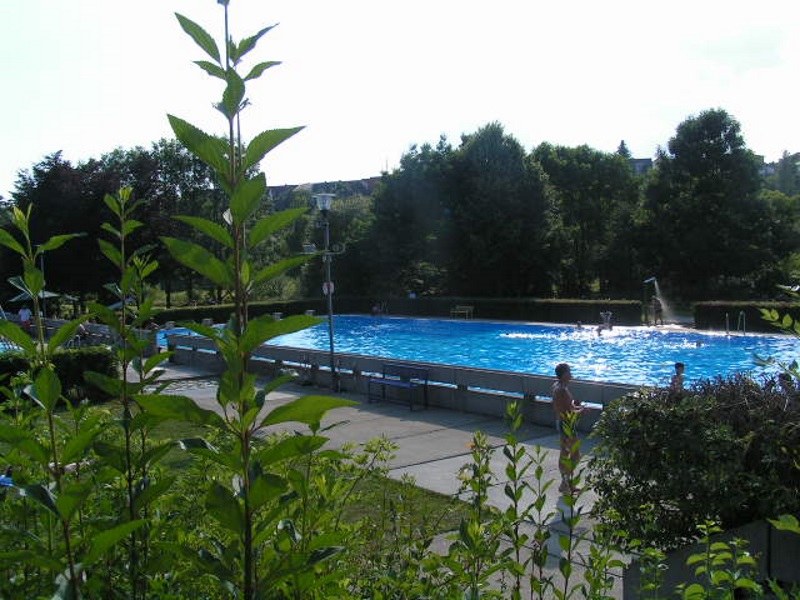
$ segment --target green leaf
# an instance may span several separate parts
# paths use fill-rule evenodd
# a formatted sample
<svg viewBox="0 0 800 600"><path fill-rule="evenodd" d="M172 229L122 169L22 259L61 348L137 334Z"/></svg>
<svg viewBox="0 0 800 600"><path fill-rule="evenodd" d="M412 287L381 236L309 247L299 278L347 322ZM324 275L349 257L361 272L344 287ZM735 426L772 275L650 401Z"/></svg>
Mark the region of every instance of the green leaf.
<svg viewBox="0 0 800 600"><path fill-rule="evenodd" d="M213 38L204 29L194 22L181 14L175 13L181 27L205 52L219 64L220 62L220 54L216 43Z"/></svg>
<svg viewBox="0 0 800 600"><path fill-rule="evenodd" d="M43 244L38 247L36 252L36 256L48 251L54 250L59 248L67 242L73 239L84 236L84 233L78 233L76 234L71 234L57 235L50 238Z"/></svg>
<svg viewBox="0 0 800 600"><path fill-rule="evenodd" d="M174 353L169 351L167 352L162 352L153 355L147 358L142 367L142 371L145 373L150 373L153 369L166 360ZM162 369L161 373L165 372Z"/></svg>
<svg viewBox="0 0 800 600"><path fill-rule="evenodd" d="M123 539L129 536L134 532L141 528L146 524L146 520L141 519L124 523L102 532L91 538L91 547L83 559L83 564L87 566L94 563L103 556L106 552Z"/></svg>
<svg viewBox="0 0 800 600"><path fill-rule="evenodd" d="M35 438L32 433L14 425L4 423L0 423L0 441L12 447L19 452L24 454L32 459L41 465L46 465L49 461L49 454L48 449Z"/></svg>
<svg viewBox="0 0 800 600"><path fill-rule="evenodd" d="M240 172L243 173L261 161L265 155L281 143L299 132L303 127L290 128L271 130L263 132L258 135L249 143L245 153L243 161L240 167Z"/></svg>
<svg viewBox="0 0 800 600"><path fill-rule="evenodd" d="M263 315L250 321L247 325L241 339L240 350L246 353L250 352L268 340L276 337L305 329L321 322L319 318L302 315L295 315L279 320L274 320L270 315Z"/></svg>
<svg viewBox="0 0 800 600"><path fill-rule="evenodd" d="M188 224L211 238L219 242L229 248L233 248L234 243L231 235L226 229L217 223L201 217L187 216L174 216L175 219Z"/></svg>
<svg viewBox="0 0 800 600"><path fill-rule="evenodd" d="M30 498L59 518L61 518L58 508L56 504L56 499L50 490L40 484L36 484L32 485L22 486L18 488L22 496Z"/></svg>
<svg viewBox="0 0 800 600"><path fill-rule="evenodd" d="M279 276L288 271L304 264L313 258L313 255L298 255L275 263L261 269L253 278L252 282L254 285L264 281L271 280Z"/></svg>
<svg viewBox="0 0 800 600"><path fill-rule="evenodd" d="M243 81L236 71L231 68L227 70L226 79L227 84L223 94L222 102L218 106L219 109L228 120L233 119L238 112L245 93L245 86Z"/></svg>
<svg viewBox="0 0 800 600"><path fill-rule="evenodd" d="M26 386L25 391L33 400L48 412L53 412L58 401L61 395L61 383L58 377L49 365L41 369L34 380L33 384Z"/></svg>
<svg viewBox="0 0 800 600"><path fill-rule="evenodd" d="M168 115L169 122L178 140L191 152L201 160L210 166L221 175L228 175L230 167L227 158L228 148L224 141L209 135L185 121L172 115Z"/></svg>
<svg viewBox="0 0 800 600"><path fill-rule="evenodd" d="M240 503L237 497L227 488L215 481L211 486L206 495L205 500L206 507L211 515L224 527L236 534L241 534L244 524L244 520Z"/></svg>
<svg viewBox="0 0 800 600"><path fill-rule="evenodd" d="M190 451L196 449L218 453L218 449L204 439L202 438L186 438L177 441L176 444L183 450Z"/></svg>
<svg viewBox="0 0 800 600"><path fill-rule="evenodd" d="M76 320L67 322L56 331L48 341L48 349L51 353L63 344L73 339L77 334L77 332L81 324L89 319L91 315L86 315Z"/></svg>
<svg viewBox="0 0 800 600"><path fill-rule="evenodd" d="M308 208L296 208L283 210L263 218L258 221L251 229L248 241L248 246L253 248L274 233L286 227L308 212Z"/></svg>
<svg viewBox="0 0 800 600"><path fill-rule="evenodd" d="M101 431L95 427L83 429L76 434L71 436L65 445L60 458L63 464L68 464L76 461L84 457L86 449L92 444L94 440Z"/></svg>
<svg viewBox="0 0 800 600"><path fill-rule="evenodd" d="M193 399L185 396L147 395L139 395L136 402L146 411L165 418L183 421L200 425L207 425L219 428L225 428L225 423L218 414L210 410L204 409L198 406Z"/></svg>
<svg viewBox="0 0 800 600"><path fill-rule="evenodd" d="M84 374L84 379L104 392L113 397L121 397L125 388L123 381L115 377L111 377L102 373L91 371L86 371Z"/></svg>
<svg viewBox="0 0 800 600"><path fill-rule="evenodd" d="M31 355L36 352L36 344L32 338L18 325L2 319L0 319L0 338L3 338L20 347L26 354Z"/></svg>
<svg viewBox="0 0 800 600"><path fill-rule="evenodd" d="M176 477L167 477L154 481L147 479L139 483L135 492L135 510L139 511L159 497L166 493L177 479Z"/></svg>
<svg viewBox="0 0 800 600"><path fill-rule="evenodd" d="M250 36L241 40L237 47L237 59L239 60L242 58L253 49L260 38L276 26L275 24L262 29L252 36Z"/></svg>
<svg viewBox="0 0 800 600"><path fill-rule="evenodd" d="M122 233L126 236L128 236L136 230L144 226L144 223L134 219L127 219L124 223Z"/></svg>
<svg viewBox="0 0 800 600"><path fill-rule="evenodd" d="M274 66L280 65L282 63L279 61L269 61L256 64L244 78L244 81L247 81L255 79L259 77L268 69Z"/></svg>
<svg viewBox="0 0 800 600"><path fill-rule="evenodd" d="M38 297L44 289L44 274L37 268L26 263L24 270L23 279L26 290L30 298Z"/></svg>
<svg viewBox="0 0 800 600"><path fill-rule="evenodd" d="M259 173L255 178L242 180L236 188L231 198L230 207L234 220L234 224L242 224L256 209L264 197L267 189L265 173Z"/></svg>
<svg viewBox="0 0 800 600"><path fill-rule="evenodd" d="M0 228L0 244L2 244L21 256L25 256L26 252L20 243L9 233L5 229Z"/></svg>
<svg viewBox="0 0 800 600"><path fill-rule="evenodd" d="M257 510L267 503L279 497L287 491L288 486L285 480L275 475L267 473L268 474L262 474L254 478L251 483L250 494L250 506L253 511Z"/></svg>
<svg viewBox="0 0 800 600"><path fill-rule="evenodd" d="M688 600L701 599L706 597L705 590L702 585L695 583L686 587L683 591L683 596L684 600Z"/></svg>
<svg viewBox="0 0 800 600"><path fill-rule="evenodd" d="M234 283L232 274L227 266L204 248L196 244L173 238L161 237L162 241L167 247L172 256L181 263L189 267L218 285L227 288L233 287Z"/></svg>
<svg viewBox="0 0 800 600"><path fill-rule="evenodd" d="M287 422L299 422L309 425L319 424L326 413L332 409L349 406L356 406L357 402L326 396L314 396L310 395L298 398L284 405L274 408L265 418L260 425L264 426Z"/></svg>
<svg viewBox="0 0 800 600"><path fill-rule="evenodd" d="M101 441L96 441L93 446L95 453L103 458L104 465L110 467L120 473L126 473L126 467L125 454L123 449L117 446Z"/></svg>
<svg viewBox="0 0 800 600"><path fill-rule="evenodd" d="M122 207L119 201L116 196L107 193L104 195L103 200L106 205L112 212L116 216L121 219L122 217ZM107 230L112 227L104 222L101 227Z"/></svg>
<svg viewBox="0 0 800 600"><path fill-rule="evenodd" d="M274 391L280 387L294 380L295 376L291 374L283 374L275 377L267 382L264 387L263 392L265 396L270 393Z"/></svg>
<svg viewBox="0 0 800 600"><path fill-rule="evenodd" d="M328 438L321 436L296 435L281 440L276 443L258 451L255 455L256 459L263 465L267 466L271 466L283 461L296 458L302 456L320 448L328 441Z"/></svg>
<svg viewBox="0 0 800 600"><path fill-rule="evenodd" d="M201 68L207 73L212 76L220 79L225 80L225 71L219 65L206 61L195 61L195 64Z"/></svg>
<svg viewBox="0 0 800 600"><path fill-rule="evenodd" d="M789 531L800 534L800 521L794 515L788 514L780 515L778 519L768 519L771 524L778 530Z"/></svg>
<svg viewBox="0 0 800 600"><path fill-rule="evenodd" d="M73 483L64 486L56 501L59 512L64 520L71 520L75 513L83 504L93 490L95 484L90 481L83 481L81 482Z"/></svg>
<svg viewBox="0 0 800 600"><path fill-rule="evenodd" d="M327 546L329 547L319 548L312 551L308 559L308 565L314 565L327 559L339 553L344 549L340 546Z"/></svg>

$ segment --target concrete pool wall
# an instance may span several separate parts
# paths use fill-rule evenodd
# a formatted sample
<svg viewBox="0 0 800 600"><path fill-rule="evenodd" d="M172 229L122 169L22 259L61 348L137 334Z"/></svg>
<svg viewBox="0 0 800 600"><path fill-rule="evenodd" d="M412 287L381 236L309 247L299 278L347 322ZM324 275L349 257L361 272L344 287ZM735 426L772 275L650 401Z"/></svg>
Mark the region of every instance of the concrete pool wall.
<svg viewBox="0 0 800 600"><path fill-rule="evenodd" d="M551 386L555 378L537 375L482 369L336 353L336 368L343 388L367 396L367 378L373 374L380 374L384 362L399 363L426 369L429 373L428 406L492 416L504 416L507 405L513 401L522 401L525 419L532 423L553 426L554 418L550 400ZM312 385L330 387L331 377L328 352L324 351L275 346L262 346L255 351L250 366L250 371L270 375L283 368L297 371L301 380ZM598 419L604 406L614 399L636 390L638 386L575 379L570 385L575 397L595 409L584 412L577 428L587 432ZM224 368L223 360L217 353L212 340L197 336L168 334L168 345L174 353L171 360L177 363L218 373Z"/></svg>

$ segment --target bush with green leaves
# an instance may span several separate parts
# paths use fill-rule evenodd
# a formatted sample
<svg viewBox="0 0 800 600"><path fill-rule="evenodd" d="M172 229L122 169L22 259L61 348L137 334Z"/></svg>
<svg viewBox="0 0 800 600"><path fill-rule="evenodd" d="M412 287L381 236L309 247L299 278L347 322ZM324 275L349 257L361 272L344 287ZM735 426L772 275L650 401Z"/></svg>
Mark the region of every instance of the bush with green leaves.
<svg viewBox="0 0 800 600"><path fill-rule="evenodd" d="M92 346L80 348L58 349L50 356L56 372L68 396L78 396L94 401L103 401L109 399L108 395L98 388L86 382L83 375L87 371L94 371L102 373L110 377L117 377L119 373L119 364L113 353L109 348L101 346ZM30 368L30 361L23 353L12 352L0 355L0 378L4 375L11 376L21 372L27 372ZM70 390L75 390L74 395Z"/></svg>
<svg viewBox="0 0 800 600"><path fill-rule="evenodd" d="M794 410L775 380L755 381L742 373L725 378L700 381L679 398L662 389L648 389L620 398L607 407L593 432L599 443L590 465L590 482L599 496L596 509L603 520L627 532L631 537L664 549L673 549L696 539L697 524L713 520L728 528L784 513L797 514L800 509L800 475L792 449L800 446L800 411Z"/></svg>

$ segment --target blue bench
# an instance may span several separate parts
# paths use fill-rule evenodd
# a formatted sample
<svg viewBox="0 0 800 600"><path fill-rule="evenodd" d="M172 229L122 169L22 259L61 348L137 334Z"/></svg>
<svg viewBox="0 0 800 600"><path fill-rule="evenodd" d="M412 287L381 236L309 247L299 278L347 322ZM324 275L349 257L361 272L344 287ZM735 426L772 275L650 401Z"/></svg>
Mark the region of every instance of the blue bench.
<svg viewBox="0 0 800 600"><path fill-rule="evenodd" d="M414 400L418 389L422 390L423 407L427 408L428 404L427 388L428 384L428 370L423 368L409 366L396 363L383 363L381 376L374 375L367 378L367 387L368 403L377 400L377 394L373 394L373 389L376 393L380 389L380 400L386 400L386 388L393 388L404 391L410 410L414 410Z"/></svg>

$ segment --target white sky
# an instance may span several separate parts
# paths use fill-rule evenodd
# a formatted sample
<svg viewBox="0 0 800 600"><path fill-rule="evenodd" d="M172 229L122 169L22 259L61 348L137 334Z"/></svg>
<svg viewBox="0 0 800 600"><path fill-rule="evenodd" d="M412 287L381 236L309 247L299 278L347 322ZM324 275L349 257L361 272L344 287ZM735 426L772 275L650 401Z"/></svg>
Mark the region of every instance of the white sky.
<svg viewBox="0 0 800 600"><path fill-rule="evenodd" d="M271 185L363 178L394 168L410 144L435 143L442 133L456 146L461 136L495 119L529 149L544 141L573 147L585 143L602 151L614 151L623 138L635 157L649 157L668 142L681 120L708 108L722 107L740 121L747 145L769 161L778 159L783 150L800 151L797 93L800 70L800 4L795 0L675 0L668 2L574 0L570 1L518 0L231 0L231 28L237 40L279 21L249 56L251 61L280 60L284 63L250 84L247 92L252 104L243 117L243 134L248 138L267 128L307 125L305 130L272 152L262 164ZM213 0L0 0L0 40L4 57L0 77L0 194L8 197L18 173L59 149L73 162L95 157L119 147L145 146L171 133L165 115L171 112L214 134L224 132L224 120L211 106L222 89L190 61L206 57L180 29L172 13L185 14L220 39L223 11Z"/></svg>

